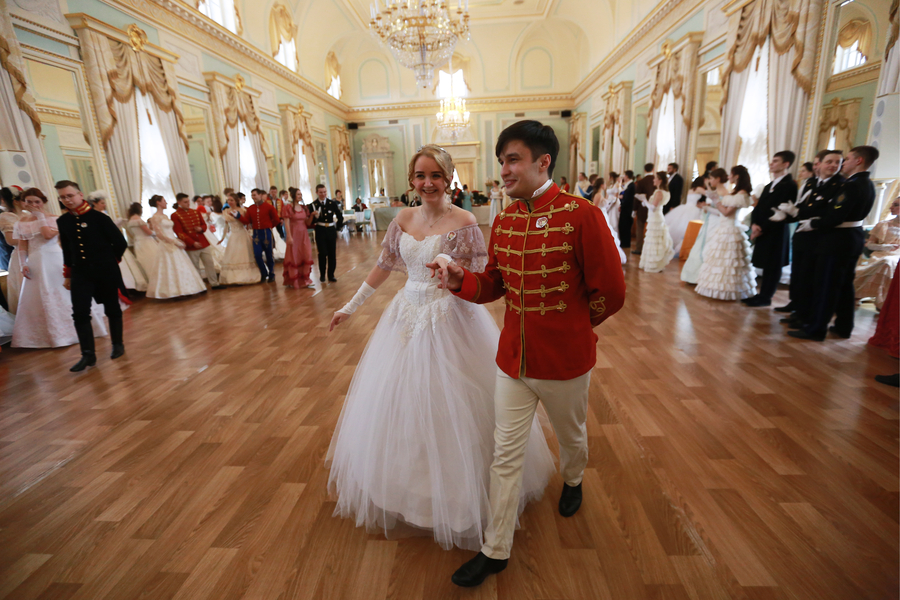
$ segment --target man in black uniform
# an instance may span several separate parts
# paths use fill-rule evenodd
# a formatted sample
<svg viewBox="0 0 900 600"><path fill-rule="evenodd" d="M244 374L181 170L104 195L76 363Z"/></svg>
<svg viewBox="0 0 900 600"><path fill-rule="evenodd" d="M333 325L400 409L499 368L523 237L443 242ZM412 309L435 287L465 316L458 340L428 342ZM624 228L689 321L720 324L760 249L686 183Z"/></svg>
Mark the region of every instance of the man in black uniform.
<svg viewBox="0 0 900 600"><path fill-rule="evenodd" d="M312 207L314 214L315 237L319 262L320 282L325 282L326 272L329 282L336 282L335 274L336 262L336 246L337 232L343 225L343 213L342 208L336 201L327 198L327 190L323 184L317 184L316 189L317 199L313 202Z"/></svg>
<svg viewBox="0 0 900 600"><path fill-rule="evenodd" d="M620 193L620 205L619 228L618 230L620 242L620 247L624 249L630 249L632 235L634 199L635 194L634 173L630 170L625 170L622 176L621 183L623 189Z"/></svg>
<svg viewBox="0 0 900 600"><path fill-rule="evenodd" d="M81 350L81 359L69 370L76 373L96 364L94 336L91 321L91 307L92 299L103 305L108 319L112 344L111 360L124 355L122 313L119 303L118 292L121 275L118 264L127 248L127 242L120 231L108 216L92 209L85 200L77 183L64 180L55 184L61 203L69 210L58 218L57 223L64 264L65 287L70 290L73 308L73 318Z"/></svg>
<svg viewBox="0 0 900 600"><path fill-rule="evenodd" d="M791 337L819 341L825 340L832 316L836 316L834 326L829 329L839 337L850 338L853 329L855 304L854 291L855 266L865 244L865 237L862 227L864 220L871 210L875 200L875 188L870 179L868 170L878 157L879 151L871 146L857 146L849 152L842 166L842 174L846 179L843 188L829 204L823 216L801 222L798 231L810 229L819 233L815 251L816 259L812 312L811 321L800 330L787 332Z"/></svg>
<svg viewBox="0 0 900 600"><path fill-rule="evenodd" d="M788 203L780 205L770 219L774 221L796 222L824 216L830 203L842 189L844 180L839 173L843 159L842 152L834 150L823 150L817 154L813 162L813 170L816 176L808 178L796 204ZM790 291L790 305L774 309L780 312L791 312L790 316L782 319L782 323L786 323L796 329L810 321L813 296L813 276L815 269L815 251L819 236L819 231L795 231L792 240L792 253Z"/></svg>
<svg viewBox="0 0 900 600"><path fill-rule="evenodd" d="M769 164L770 172L774 179L764 189L751 216L751 232L750 239L755 242L752 257L752 265L763 270L758 295L742 300L745 305L754 307L769 306L780 280L782 268L788 264L788 244L789 240L785 223L768 220L780 204L796 201L798 188L789 171L795 159L794 153L790 151L782 151L775 154Z"/></svg>

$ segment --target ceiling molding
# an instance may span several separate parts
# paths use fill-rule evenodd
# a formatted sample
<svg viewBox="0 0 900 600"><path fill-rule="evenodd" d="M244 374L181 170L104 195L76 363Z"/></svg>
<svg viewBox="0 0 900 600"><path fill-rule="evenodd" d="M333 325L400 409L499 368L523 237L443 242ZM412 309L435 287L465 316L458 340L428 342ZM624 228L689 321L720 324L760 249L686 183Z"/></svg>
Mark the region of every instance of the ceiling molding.
<svg viewBox="0 0 900 600"><path fill-rule="evenodd" d="M825 93L835 92L878 80L882 64L881 61L875 61L843 72L836 75L831 76L828 80Z"/></svg>
<svg viewBox="0 0 900 600"><path fill-rule="evenodd" d="M501 112L508 111L572 109L574 105L572 96L568 94L549 94L537 96L511 96L484 98L466 98L467 110L472 113L485 112ZM394 103L352 108L347 115L349 121L361 121L377 119L400 118L420 116L429 116L433 117L440 108L440 100L430 101L402 103Z"/></svg>

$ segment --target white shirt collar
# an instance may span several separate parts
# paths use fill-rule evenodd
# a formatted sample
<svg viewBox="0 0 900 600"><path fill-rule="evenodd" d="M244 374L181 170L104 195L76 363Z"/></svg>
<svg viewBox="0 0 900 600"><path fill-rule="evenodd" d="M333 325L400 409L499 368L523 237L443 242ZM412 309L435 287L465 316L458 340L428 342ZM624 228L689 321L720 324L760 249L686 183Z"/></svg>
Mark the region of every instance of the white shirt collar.
<svg viewBox="0 0 900 600"><path fill-rule="evenodd" d="M774 188L786 175L782 175L782 176L775 178L771 183L770 190Z"/></svg>
<svg viewBox="0 0 900 600"><path fill-rule="evenodd" d="M552 179L548 179L543 185L534 192L531 198L533 199L538 198L550 187L553 183Z"/></svg>
<svg viewBox="0 0 900 600"><path fill-rule="evenodd" d="M818 178L818 185L822 185L828 182L828 181L834 176L823 179L822 178Z"/></svg>

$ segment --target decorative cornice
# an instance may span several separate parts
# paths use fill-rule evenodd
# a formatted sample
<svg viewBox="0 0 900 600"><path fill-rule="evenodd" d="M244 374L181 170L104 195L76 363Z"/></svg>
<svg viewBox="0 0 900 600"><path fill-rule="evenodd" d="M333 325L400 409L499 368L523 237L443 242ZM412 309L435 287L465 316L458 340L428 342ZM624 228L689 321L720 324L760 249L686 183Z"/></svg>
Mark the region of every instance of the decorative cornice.
<svg viewBox="0 0 900 600"><path fill-rule="evenodd" d="M177 62L179 56L170 51L144 40L146 35L139 27L132 25L128 31L124 31L97 19L85 13L70 13L65 16L73 30L78 31L82 29L88 29L99 33L129 46L134 46L135 42L132 31L144 33L140 41L140 50L150 55L173 63Z"/></svg>
<svg viewBox="0 0 900 600"><path fill-rule="evenodd" d="M316 102L341 116L349 110L348 106L328 95L325 91L283 66L263 51L248 44L242 39L203 15L194 8L176 0L119 0L116 4L116 8L126 7L147 20L181 34L199 45L232 61L235 65L257 73L261 67L272 83L279 85L287 91L296 93L296 87L314 97Z"/></svg>
<svg viewBox="0 0 900 600"><path fill-rule="evenodd" d="M671 44L668 48L668 52L664 50L647 62L648 66L652 68L660 64L670 56L680 51L692 43L701 43L704 36L704 32L696 31L694 32L689 32L677 41Z"/></svg>
<svg viewBox="0 0 900 600"><path fill-rule="evenodd" d="M868 63L830 77L826 87L825 93L829 93L853 87L878 80L882 64L879 60L872 63Z"/></svg>
<svg viewBox="0 0 900 600"><path fill-rule="evenodd" d="M10 19L13 25L45 38L71 46L75 47L79 47L79 41L77 37L57 30L32 20L16 15L10 14Z"/></svg>
<svg viewBox="0 0 900 600"><path fill-rule="evenodd" d="M36 108L41 118L42 123L49 124L61 125L79 128L83 128L83 124L80 113L76 111L67 110L38 104Z"/></svg>
<svg viewBox="0 0 900 600"><path fill-rule="evenodd" d="M477 98L466 98L467 110L473 113L490 111L495 112L506 110L522 110L523 104L528 106L528 110L548 108L553 109L565 109L574 107L572 96L568 94L553 94L538 96L512 96ZM353 121L369 119L419 116L428 115L433 116L440 108L440 100L430 101L386 104L351 108L347 114L348 120Z"/></svg>

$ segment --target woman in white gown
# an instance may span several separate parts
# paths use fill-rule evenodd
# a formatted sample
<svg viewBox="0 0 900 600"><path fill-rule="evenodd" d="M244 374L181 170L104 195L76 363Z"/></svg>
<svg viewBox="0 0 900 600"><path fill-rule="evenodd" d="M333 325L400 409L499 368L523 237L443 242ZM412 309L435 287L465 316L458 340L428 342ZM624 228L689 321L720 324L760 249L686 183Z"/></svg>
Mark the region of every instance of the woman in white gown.
<svg viewBox="0 0 900 600"><path fill-rule="evenodd" d="M732 301L756 296L755 272L752 266L750 243L744 227L739 220L740 210L753 205L750 195L752 188L749 173L745 167L739 165L732 168L730 177L723 168L715 169L710 175L710 183L715 185L718 198L717 207L721 216L715 228L708 234L703 261L695 290L698 294L715 299ZM729 191L727 184L733 184L733 191Z"/></svg>
<svg viewBox="0 0 900 600"><path fill-rule="evenodd" d="M14 236L18 245L17 251L24 278L19 298L19 305L12 333L12 347L23 348L50 348L70 346L79 343L72 316L71 294L64 286L65 278L63 274L63 253L58 241L57 217L45 213L46 198L40 190L33 188L23 192L23 197L30 215L19 220L15 227ZM91 321L95 337L108 335L103 309L100 305L93 303Z"/></svg>
<svg viewBox="0 0 900 600"><path fill-rule="evenodd" d="M141 219L142 211L142 206L135 202L129 208L129 217L125 227L133 248L136 260L146 275L149 283L157 263L158 243L148 224Z"/></svg>
<svg viewBox="0 0 900 600"><path fill-rule="evenodd" d="M866 245L871 254L860 261L856 269L854 285L856 298L873 297L877 309L881 310L887 296L895 270L900 259L900 198L895 198L890 205L891 218L880 222L870 232Z"/></svg>
<svg viewBox="0 0 900 600"><path fill-rule="evenodd" d="M607 199L606 203L607 219L611 229L618 235L619 219L621 209L620 192L622 191L619 182L619 174L613 171L609 172L609 178L606 191Z"/></svg>
<svg viewBox="0 0 900 600"><path fill-rule="evenodd" d="M596 206L602 211L615 241L617 249L619 253L620 261L623 265L627 263L627 258L623 250L620 246L620 242L617 229L612 226L612 218L610 214L609 199L605 185L603 183L603 178L599 178L595 183L595 187L591 201ZM617 205L613 210L617 210Z"/></svg>
<svg viewBox="0 0 900 600"><path fill-rule="evenodd" d="M123 282L125 288L143 292L147 291L148 281L147 275L142 268L129 247L124 253L120 262L119 266ZM107 195L105 190L97 190L89 194L88 201L92 208L104 214L107 214ZM120 219L115 221L116 225L121 229L126 225L126 219Z"/></svg>
<svg viewBox="0 0 900 600"><path fill-rule="evenodd" d="M227 227L223 212L223 206L221 201L218 196L213 198L212 213L210 220L216 230L215 235L217 239L217 245L223 249L223 257L224 255L224 250L227 246Z"/></svg>
<svg viewBox="0 0 900 600"><path fill-rule="evenodd" d="M212 205L213 201L213 196L198 197L197 210L202 214L204 221L207 225L204 235L212 249L214 263L217 270L221 270L221 262L224 256L224 246L220 245L218 234L218 228L213 218L214 214Z"/></svg>
<svg viewBox="0 0 900 600"><path fill-rule="evenodd" d="M163 212L167 205L163 196L155 195L149 201L150 206L156 208L156 213L149 220L150 227L159 242L156 263L152 270L146 297L164 299L195 294L206 291L206 286L184 249L184 243L175 236L173 221Z"/></svg>
<svg viewBox="0 0 900 600"><path fill-rule="evenodd" d="M488 225L492 227L496 216L503 210L503 193L499 185L499 181L495 180L491 182L492 186L490 192L490 215Z"/></svg>
<svg viewBox="0 0 900 600"><path fill-rule="evenodd" d="M647 201L647 206L649 211L644 244L640 260L639 267L648 272L661 272L674 256L673 243L662 214L663 208L670 198L667 183L667 177L665 172L658 172L653 175L656 190Z"/></svg>
<svg viewBox="0 0 900 600"><path fill-rule="evenodd" d="M688 194L685 203L674 208L664 215L666 224L673 241L673 250L676 255L680 252L688 224L693 220L699 220L702 215L702 210L697 203L705 199L706 183L702 177L698 177L692 184L692 188Z"/></svg>
<svg viewBox="0 0 900 600"><path fill-rule="evenodd" d="M706 200L702 209L703 213L703 223L681 272L680 277L682 281L691 284L697 284L704 257L704 252L707 240L722 217L715 205L719 198L715 191L707 189Z"/></svg>
<svg viewBox="0 0 900 600"><path fill-rule="evenodd" d="M17 242L13 237L14 227L21 218L28 215L21 195L17 197L5 198L4 202L8 209L0 214L0 230L6 241L13 249L9 261L7 280L7 300L10 313L14 315L17 311L19 296L23 279L20 262L17 255Z"/></svg>
<svg viewBox="0 0 900 600"><path fill-rule="evenodd" d="M229 242L225 249L219 281L223 285L243 285L260 283L260 272L254 258L252 240L244 225L240 220L241 216L246 214L246 210L242 205L242 197L236 197L233 206L223 212L226 231Z"/></svg>
<svg viewBox="0 0 900 600"><path fill-rule="evenodd" d="M331 329L341 323L396 270L407 274L406 284L386 308L362 356L350 386L326 459L331 469L328 487L337 500L335 515L354 518L357 525L392 536L419 533L432 536L443 548L458 547L478 551L489 519L489 472L493 457L495 357L499 339L499 330L485 307L467 303L439 288L426 264L451 260L472 270L483 271L488 257L483 236L472 214L451 205L446 194L453 169L451 156L435 146L425 146L412 159L409 177L423 201L423 206L402 210L388 227L380 258L353 299L332 317ZM527 500L540 497L555 467L540 426L535 419L527 448L519 511L523 510Z"/></svg>

